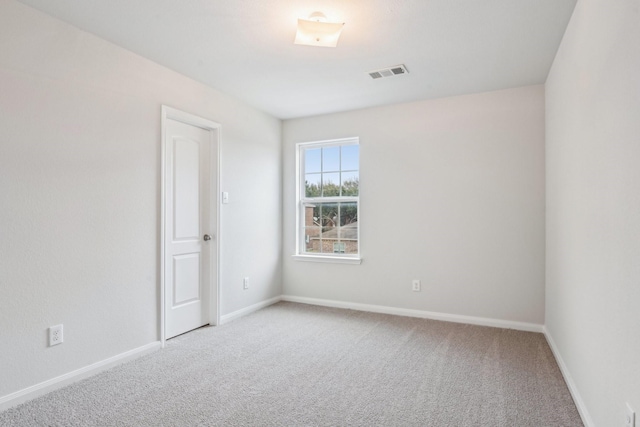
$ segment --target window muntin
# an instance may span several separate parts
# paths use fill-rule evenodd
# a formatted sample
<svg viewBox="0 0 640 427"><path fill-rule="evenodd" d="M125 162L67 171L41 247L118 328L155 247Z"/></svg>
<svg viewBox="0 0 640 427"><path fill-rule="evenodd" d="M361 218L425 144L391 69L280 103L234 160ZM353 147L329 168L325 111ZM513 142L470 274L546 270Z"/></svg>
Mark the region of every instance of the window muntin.
<svg viewBox="0 0 640 427"><path fill-rule="evenodd" d="M345 140L308 143L298 144L299 166L299 177L298 200L299 210L297 255L358 258L359 254L359 147L357 137Z"/></svg>

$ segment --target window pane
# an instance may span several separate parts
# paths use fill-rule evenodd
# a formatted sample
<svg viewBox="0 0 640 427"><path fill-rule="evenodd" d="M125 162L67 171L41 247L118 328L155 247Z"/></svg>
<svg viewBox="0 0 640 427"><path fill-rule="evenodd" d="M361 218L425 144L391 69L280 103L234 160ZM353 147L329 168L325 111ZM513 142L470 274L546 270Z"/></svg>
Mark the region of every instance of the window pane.
<svg viewBox="0 0 640 427"><path fill-rule="evenodd" d="M348 203L340 203L340 215L339 226L344 227L348 226L352 224L357 223L358 219L358 214L357 203L353 202Z"/></svg>
<svg viewBox="0 0 640 427"><path fill-rule="evenodd" d="M355 171L359 170L359 145L348 145L346 146L342 146L341 161L341 170L345 171L348 170Z"/></svg>
<svg viewBox="0 0 640 427"><path fill-rule="evenodd" d="M358 254L358 208L357 203L341 203L340 205L339 238L339 242L343 243L346 254Z"/></svg>
<svg viewBox="0 0 640 427"><path fill-rule="evenodd" d="M323 173L322 176L323 181L322 196L327 197L340 196L340 173Z"/></svg>
<svg viewBox="0 0 640 427"><path fill-rule="evenodd" d="M359 253L358 246L358 242L357 238L353 238L355 239L342 239L340 243L344 244L344 252L342 253L349 254L357 254Z"/></svg>
<svg viewBox="0 0 640 427"><path fill-rule="evenodd" d="M320 218L322 234L321 235L320 252L325 253L333 253L333 242L337 240L339 216L339 203L322 203L320 206Z"/></svg>
<svg viewBox="0 0 640 427"><path fill-rule="evenodd" d="M321 197L321 173L314 173L312 174L305 174L305 197Z"/></svg>
<svg viewBox="0 0 640 427"><path fill-rule="evenodd" d="M322 149L322 172L336 172L340 170L340 148L342 148L338 146L336 147L330 147Z"/></svg>
<svg viewBox="0 0 640 427"><path fill-rule="evenodd" d="M334 228L338 226L339 218L339 214L338 210L339 204L337 203L319 203L320 213L320 217L319 221L322 228L323 233L328 230Z"/></svg>
<svg viewBox="0 0 640 427"><path fill-rule="evenodd" d="M304 151L305 167L305 173L317 173L321 172L321 154L322 148L318 148L316 149L307 149Z"/></svg>
<svg viewBox="0 0 640 427"><path fill-rule="evenodd" d="M305 252L314 252L319 253L321 245L321 238L320 240L321 231L320 227L304 227L304 242Z"/></svg>
<svg viewBox="0 0 640 427"><path fill-rule="evenodd" d="M320 252L320 238L322 231L320 225L320 206L313 204L304 204L303 222L304 244L304 252Z"/></svg>
<svg viewBox="0 0 640 427"><path fill-rule="evenodd" d="M304 212L303 227L320 227L320 206L313 204L306 204L304 207Z"/></svg>
<svg viewBox="0 0 640 427"><path fill-rule="evenodd" d="M341 186L342 196L358 196L359 192L359 176L358 172L343 172L341 175L342 181Z"/></svg>

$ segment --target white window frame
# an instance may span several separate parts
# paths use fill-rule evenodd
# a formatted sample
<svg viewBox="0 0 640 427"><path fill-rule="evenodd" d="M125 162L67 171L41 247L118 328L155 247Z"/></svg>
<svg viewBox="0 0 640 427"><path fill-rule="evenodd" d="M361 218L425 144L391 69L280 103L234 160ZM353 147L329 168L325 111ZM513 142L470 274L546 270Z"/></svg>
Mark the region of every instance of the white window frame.
<svg viewBox="0 0 640 427"><path fill-rule="evenodd" d="M360 220L361 216L359 191L357 196L318 197L310 198L306 197L305 190L304 150L309 149L351 145L359 145L359 137L350 137L341 139L296 143L296 240L295 253L292 257L298 261L326 262L331 263L358 264L362 263L360 241ZM323 253L309 253L304 251L305 245L305 233L303 233L305 213L305 205L313 203L336 203L355 202L357 207L358 215L358 254ZM358 177L360 174L360 160L358 163Z"/></svg>

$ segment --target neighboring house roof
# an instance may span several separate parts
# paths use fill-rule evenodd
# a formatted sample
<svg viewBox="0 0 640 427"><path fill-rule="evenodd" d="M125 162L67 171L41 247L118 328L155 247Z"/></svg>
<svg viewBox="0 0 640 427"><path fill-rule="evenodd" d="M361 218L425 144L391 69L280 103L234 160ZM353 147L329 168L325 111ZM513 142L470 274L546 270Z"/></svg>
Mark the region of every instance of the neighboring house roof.
<svg viewBox="0 0 640 427"><path fill-rule="evenodd" d="M358 228L357 221L348 224L343 226L339 228L334 228L330 230L325 232L321 234L322 239L358 240ZM340 230L340 234L338 237L338 232Z"/></svg>

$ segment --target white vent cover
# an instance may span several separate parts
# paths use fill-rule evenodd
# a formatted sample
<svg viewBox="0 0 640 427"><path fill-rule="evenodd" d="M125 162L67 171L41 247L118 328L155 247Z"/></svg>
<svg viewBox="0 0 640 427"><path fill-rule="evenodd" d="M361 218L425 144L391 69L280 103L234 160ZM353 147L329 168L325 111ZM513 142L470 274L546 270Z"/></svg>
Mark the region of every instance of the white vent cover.
<svg viewBox="0 0 640 427"><path fill-rule="evenodd" d="M391 77L406 74L409 72L404 64L394 66L390 67L369 72L368 71L369 76L373 79L377 79L385 77Z"/></svg>

